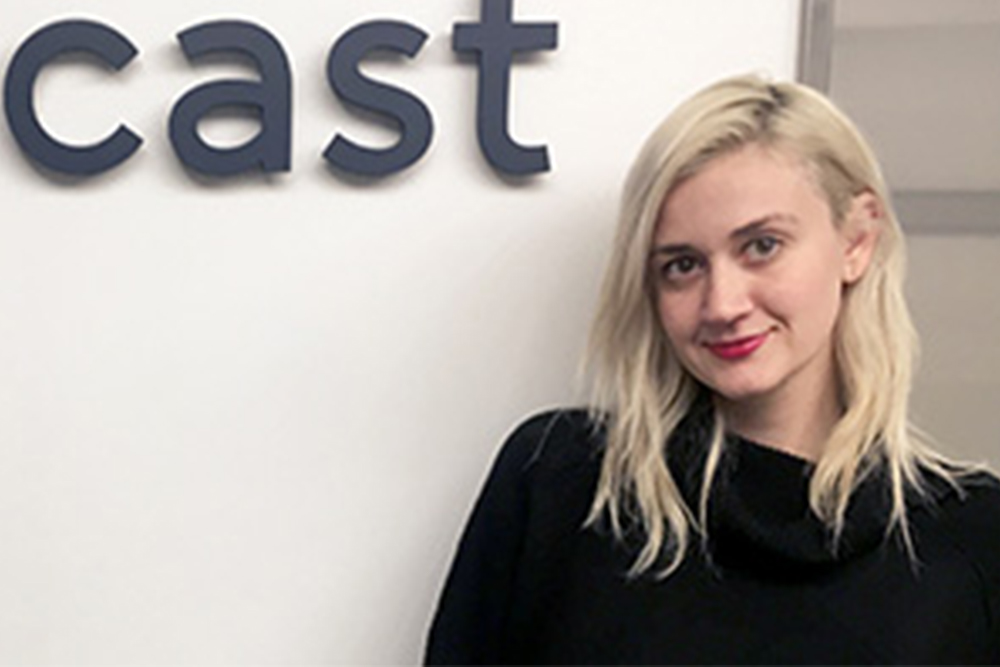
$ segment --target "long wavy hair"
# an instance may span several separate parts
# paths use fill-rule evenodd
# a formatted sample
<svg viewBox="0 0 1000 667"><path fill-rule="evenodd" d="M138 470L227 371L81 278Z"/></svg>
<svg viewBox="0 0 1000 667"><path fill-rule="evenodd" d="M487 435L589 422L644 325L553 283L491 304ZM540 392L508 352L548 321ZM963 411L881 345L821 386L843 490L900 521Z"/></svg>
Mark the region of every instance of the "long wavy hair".
<svg viewBox="0 0 1000 667"><path fill-rule="evenodd" d="M831 531L834 546L842 530L849 499L861 481L878 466L885 469L893 500L888 530L898 529L912 554L905 503L907 489L924 491L924 470L954 481L955 468L929 447L927 439L908 421L908 402L918 341L903 297L904 242L875 156L855 126L823 95L801 84L769 81L753 75L726 79L702 90L676 108L649 137L630 170L624 186L618 226L592 329L585 364L593 386L593 415L605 426L606 446L599 481L588 520L591 525L606 516L616 536L623 538L623 517L638 518L645 540L631 570L633 577L653 569L667 577L681 563L690 544L692 530L704 536L712 480L724 446L725 423L717 410L707 453L698 508L687 506L667 465L665 450L673 433L704 388L683 368L660 325L654 300L655 289L648 269L651 244L662 203L680 183L698 173L708 162L751 144L792 155L808 167L829 205L836 225L842 224L855 195L871 192L882 202L876 249L862 278L846 287L834 333L834 352L843 409L812 472L809 495L811 509Z"/></svg>

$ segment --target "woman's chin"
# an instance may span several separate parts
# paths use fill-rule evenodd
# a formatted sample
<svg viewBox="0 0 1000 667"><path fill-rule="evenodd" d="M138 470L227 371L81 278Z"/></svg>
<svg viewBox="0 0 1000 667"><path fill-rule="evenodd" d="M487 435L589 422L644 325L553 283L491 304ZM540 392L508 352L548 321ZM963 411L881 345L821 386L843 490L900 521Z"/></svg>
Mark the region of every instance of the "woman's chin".
<svg viewBox="0 0 1000 667"><path fill-rule="evenodd" d="M758 381L745 381L741 382L725 382L705 383L707 387L723 400L732 403L740 403L757 401L769 394L772 388L763 384Z"/></svg>

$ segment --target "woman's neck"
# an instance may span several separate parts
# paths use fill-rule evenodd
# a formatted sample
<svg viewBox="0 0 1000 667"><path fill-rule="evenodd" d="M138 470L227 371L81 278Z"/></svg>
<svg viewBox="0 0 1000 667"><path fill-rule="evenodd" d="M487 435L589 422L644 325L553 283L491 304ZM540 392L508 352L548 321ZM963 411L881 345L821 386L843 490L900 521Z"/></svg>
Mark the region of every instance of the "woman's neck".
<svg viewBox="0 0 1000 667"><path fill-rule="evenodd" d="M723 417L728 431L753 441L810 461L817 461L821 455L831 431L842 413L836 386L803 387L799 384L780 388L763 397L732 401L717 395L716 405Z"/></svg>

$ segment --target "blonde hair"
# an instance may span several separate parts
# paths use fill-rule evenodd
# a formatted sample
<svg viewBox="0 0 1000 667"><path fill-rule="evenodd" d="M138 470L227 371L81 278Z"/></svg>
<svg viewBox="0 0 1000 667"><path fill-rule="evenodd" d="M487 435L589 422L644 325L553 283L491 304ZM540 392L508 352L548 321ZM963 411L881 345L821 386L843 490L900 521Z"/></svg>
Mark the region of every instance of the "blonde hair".
<svg viewBox="0 0 1000 667"><path fill-rule="evenodd" d="M752 144L785 152L807 165L828 202L835 222L841 224L855 195L870 191L881 201L883 211L872 260L861 279L845 288L842 306L835 328L835 359L844 410L830 435L811 477L809 499L812 511L828 526L836 546L852 492L876 466L884 465L893 500L888 529L898 528L912 554L904 500L908 487L921 493L923 469L953 481L954 468L927 446L925 438L908 422L908 401L917 342L902 290L905 257L902 233L891 207L889 193L873 153L852 123L823 95L801 84L769 82L757 76L743 76L720 81L683 102L647 139L625 181L617 232L592 329L586 362L593 386L593 413L606 426L606 448L588 525L606 516L615 535L622 538L624 516L639 520L646 540L631 569L633 576L657 567L659 576L667 576L681 563L688 548L692 529L704 534L711 483L724 446L724 422L716 410L697 511L687 506L665 461L668 441L703 389L680 364L659 324L648 267L649 253L661 205L674 188L716 158Z"/></svg>

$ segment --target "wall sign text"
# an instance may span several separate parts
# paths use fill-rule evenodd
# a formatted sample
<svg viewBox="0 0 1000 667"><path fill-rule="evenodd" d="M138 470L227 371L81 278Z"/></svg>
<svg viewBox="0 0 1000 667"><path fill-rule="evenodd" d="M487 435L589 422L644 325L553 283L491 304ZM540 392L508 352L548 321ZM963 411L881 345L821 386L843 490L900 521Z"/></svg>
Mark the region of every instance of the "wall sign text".
<svg viewBox="0 0 1000 667"><path fill-rule="evenodd" d="M190 169L209 176L231 176L249 171L280 172L291 170L292 77L286 53L274 35L264 27L244 21L215 21L196 25L176 35L182 51L190 62L209 55L238 55L252 62L260 79L226 79L200 85L184 93L169 112L169 138L179 160ZM20 45L9 64L4 81L4 109L10 129L24 154L51 171L77 176L93 176L121 166L140 148L144 138L121 124L104 139L91 145L70 144L53 137L39 120L34 103L34 87L40 72L55 59L66 54L89 54L119 72L140 53L127 37L104 23L85 20L63 20L38 29ZM364 177L382 177L405 170L419 160L430 146L435 128L431 111L416 94L363 75L358 66L368 55L381 50L415 59L429 35L418 27L403 21L375 20L356 25L340 35L329 52L325 74L330 88L343 103L385 117L398 127L399 141L387 148L368 148L338 133L323 153L325 161L339 170ZM557 23L514 23L512 0L481 0L481 15L478 23L456 23L453 28L452 50L475 57L478 69L476 123L478 142L483 156L497 170L507 175L526 176L551 170L547 147L519 145L508 133L510 78L514 53L557 49ZM259 120L260 132L241 146L222 148L211 145L198 132L198 123L213 111L234 107L250 111Z"/></svg>

